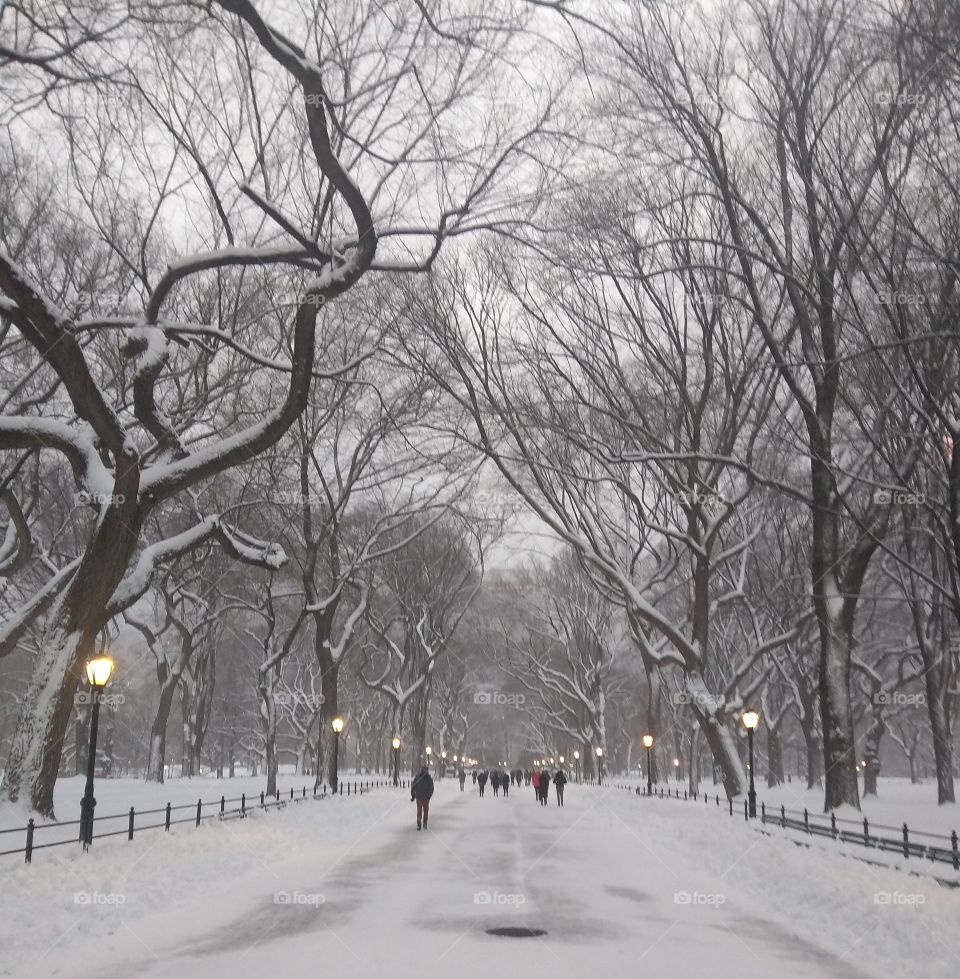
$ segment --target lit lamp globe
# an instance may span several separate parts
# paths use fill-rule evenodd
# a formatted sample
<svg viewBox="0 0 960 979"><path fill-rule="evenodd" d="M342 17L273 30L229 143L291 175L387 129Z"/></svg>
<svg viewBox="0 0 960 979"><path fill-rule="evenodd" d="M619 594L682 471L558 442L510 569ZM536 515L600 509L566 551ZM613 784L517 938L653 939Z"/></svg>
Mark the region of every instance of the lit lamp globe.
<svg viewBox="0 0 960 979"><path fill-rule="evenodd" d="M654 738L651 734L647 734L642 737L642 742L644 747L648 749L653 747L654 742Z"/></svg>
<svg viewBox="0 0 960 979"><path fill-rule="evenodd" d="M564 763L565 759L563 755L560 755L559 757L559 761L561 765Z"/></svg>
<svg viewBox="0 0 960 979"><path fill-rule="evenodd" d="M101 656L89 660L86 665L86 672L89 683L94 687L104 687L109 680L114 668L114 661L109 657L105 656Z"/></svg>
<svg viewBox="0 0 960 979"><path fill-rule="evenodd" d="M339 716L332 719L331 726L334 733L339 735L342 731L344 727L344 720Z"/></svg>
<svg viewBox="0 0 960 979"><path fill-rule="evenodd" d="M392 740L392 746L394 750L398 750L401 745L401 741L399 737L394 737Z"/></svg>
<svg viewBox="0 0 960 979"><path fill-rule="evenodd" d="M749 730L753 730L757 728L759 722L760 716L759 712L753 710L749 710L742 713L742 722L745 728Z"/></svg>
<svg viewBox="0 0 960 979"><path fill-rule="evenodd" d="M578 761L580 757L580 753L577 749L574 752L574 759Z"/></svg>
<svg viewBox="0 0 960 979"><path fill-rule="evenodd" d="M598 758L603 756L603 751L602 747L597 747L596 750L596 754Z"/></svg>

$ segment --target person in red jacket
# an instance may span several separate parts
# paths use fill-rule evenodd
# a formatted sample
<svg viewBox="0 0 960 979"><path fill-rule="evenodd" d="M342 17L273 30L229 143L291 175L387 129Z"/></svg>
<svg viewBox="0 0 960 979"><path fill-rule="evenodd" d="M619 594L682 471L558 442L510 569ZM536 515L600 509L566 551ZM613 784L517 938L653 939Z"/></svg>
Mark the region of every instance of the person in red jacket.
<svg viewBox="0 0 960 979"><path fill-rule="evenodd" d="M540 798L540 772L535 769L532 774L532 784L534 788L536 798L539 804Z"/></svg>

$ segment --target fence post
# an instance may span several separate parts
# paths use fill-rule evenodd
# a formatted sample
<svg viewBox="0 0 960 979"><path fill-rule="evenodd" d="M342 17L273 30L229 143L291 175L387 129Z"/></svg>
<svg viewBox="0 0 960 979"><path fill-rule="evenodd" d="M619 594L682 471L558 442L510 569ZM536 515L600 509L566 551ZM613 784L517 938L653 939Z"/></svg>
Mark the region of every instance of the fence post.
<svg viewBox="0 0 960 979"><path fill-rule="evenodd" d="M201 821L202 811L202 799L198 799L197 807L196 820L196 826L199 827Z"/></svg>
<svg viewBox="0 0 960 979"><path fill-rule="evenodd" d="M265 792L261 790L260 797L260 803L261 807L263 807L265 802Z"/></svg>
<svg viewBox="0 0 960 979"><path fill-rule="evenodd" d="M221 818L225 815L225 796L222 794L220 802L220 814Z"/></svg>
<svg viewBox="0 0 960 979"><path fill-rule="evenodd" d="M133 841L134 829L135 811L132 805L129 810L128 821L128 841Z"/></svg>
<svg viewBox="0 0 960 979"><path fill-rule="evenodd" d="M863 823L864 843L865 847L869 847L870 845L869 828L867 816L863 818Z"/></svg>
<svg viewBox="0 0 960 979"><path fill-rule="evenodd" d="M908 827L906 823L904 823L902 832L903 838L903 853L905 858L909 858L909 840Z"/></svg>
<svg viewBox="0 0 960 979"><path fill-rule="evenodd" d="M745 798L744 803L744 814L745 822L749 820L748 802Z"/></svg>
<svg viewBox="0 0 960 979"><path fill-rule="evenodd" d="M765 826L765 803L761 801L761 824Z"/></svg>
<svg viewBox="0 0 960 979"><path fill-rule="evenodd" d="M29 818L26 831L25 863L32 863L32 857L33 841L35 825L34 818ZM954 858L956 863L956 833L954 833Z"/></svg>
<svg viewBox="0 0 960 979"><path fill-rule="evenodd" d="M684 800L687 801L688 795L687 790L685 790L684 793ZM678 799L679 797L679 789L678 791Z"/></svg>
<svg viewBox="0 0 960 979"><path fill-rule="evenodd" d="M951 835L952 859L954 870L960 870L960 851L958 851L958 835L956 831L953 831Z"/></svg>
<svg viewBox="0 0 960 979"><path fill-rule="evenodd" d="M302 798L305 799L306 788L305 786L303 787Z"/></svg>
<svg viewBox="0 0 960 979"><path fill-rule="evenodd" d="M245 798L245 793L242 793L241 800L241 818L245 817L246 813Z"/></svg>
<svg viewBox="0 0 960 979"><path fill-rule="evenodd" d="M831 829L833 838L836 839L838 834L837 830L836 817L834 812L831 812Z"/></svg>
<svg viewBox="0 0 960 979"><path fill-rule="evenodd" d="M165 831L169 831L170 827L171 819L171 804L168 802L166 806L165 817Z"/></svg>
<svg viewBox="0 0 960 979"><path fill-rule="evenodd" d="M717 793L716 798L716 804L718 808L720 804L719 796Z"/></svg>
<svg viewBox="0 0 960 979"><path fill-rule="evenodd" d="M342 797L343 793L343 786L344 784L342 780L339 783L339 793Z"/></svg>
<svg viewBox="0 0 960 979"><path fill-rule="evenodd" d="M810 831L809 822L809 817L808 810L804 807L804 824L805 830L809 835Z"/></svg>
<svg viewBox="0 0 960 979"><path fill-rule="evenodd" d="M729 801L729 813L732 818L733 815L733 800L731 796L728 801Z"/></svg>
<svg viewBox="0 0 960 979"><path fill-rule="evenodd" d="M786 828L786 823L785 806L781 804L781 828Z"/></svg>
<svg viewBox="0 0 960 979"><path fill-rule="evenodd" d="M290 794L290 800L293 801L294 797L294 791L293 787L291 787Z"/></svg>

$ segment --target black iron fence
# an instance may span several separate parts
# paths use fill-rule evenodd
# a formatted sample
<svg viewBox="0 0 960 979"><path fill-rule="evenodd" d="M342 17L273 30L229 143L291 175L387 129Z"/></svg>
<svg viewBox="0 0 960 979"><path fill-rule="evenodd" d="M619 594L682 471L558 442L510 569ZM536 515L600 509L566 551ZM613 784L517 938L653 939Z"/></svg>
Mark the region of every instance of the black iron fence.
<svg viewBox="0 0 960 979"><path fill-rule="evenodd" d="M278 790L273 796L242 793L240 797L205 800L175 806L168 802L164 807L141 810L131 806L126 813L95 817L93 838L98 839L126 835L128 841L133 841L135 833L163 828L166 832L174 825L192 822L198 828L204 820L215 819L219 821L245 818L258 811L281 808L311 799L316 800L328 798L327 785L323 784L320 788L303 786L298 789L290 788L288 796ZM25 862L30 864L35 850L79 843L80 820L36 824L32 817L26 825L0 830L0 846L12 834L24 834L25 846L0 851L0 857L23 853ZM338 796L360 795L377 788L393 785L392 779L348 780L340 778L338 784ZM78 828L69 838L36 841L37 835L64 831L71 827ZM401 781L401 786L406 787L406 781Z"/></svg>
<svg viewBox="0 0 960 979"><path fill-rule="evenodd" d="M797 830L811 836L827 837L840 842L853 844L880 851L893 852L906 858L924 859L939 863L948 863L956 870L960 870L960 849L957 830L948 835L911 830L906 822L899 826L868 822L868 818L852 819L837 817L835 813L826 814L810 813L808 809L796 810L767 805L761 801L757 817L763 825L774 825L784 829ZM740 804L735 805L733 799L724 799L722 805L719 793L712 797L707 793L674 790L660 786L651 792L654 798L683 800L697 802L701 800L707 805L714 801L714 808L723 808L733 817L735 809L739 815ZM647 786L635 786L637 796L647 796ZM749 821L748 801L743 799L743 818ZM618 783L617 788L630 789L629 785Z"/></svg>

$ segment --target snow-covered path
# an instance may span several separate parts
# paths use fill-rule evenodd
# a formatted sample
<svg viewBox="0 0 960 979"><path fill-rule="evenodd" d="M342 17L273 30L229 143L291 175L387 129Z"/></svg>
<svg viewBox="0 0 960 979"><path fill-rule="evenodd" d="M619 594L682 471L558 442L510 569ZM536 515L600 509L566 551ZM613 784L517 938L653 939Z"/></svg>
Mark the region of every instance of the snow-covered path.
<svg viewBox="0 0 960 979"><path fill-rule="evenodd" d="M303 848L281 860L274 857L235 880L215 879L166 910L126 917L122 906L51 950L13 970L12 975L177 977L298 975L318 970L339 977L480 977L503 972L531 977L670 975L741 979L745 976L821 977L944 976L960 974L954 935L960 895L942 891L934 884L801 849L700 808L640 800L628 792L570 786L565 808L536 806L531 788L515 789L507 799L463 793L449 780L438 785L428 832L416 832L407 794L389 789L348 803L337 800L290 814L302 820ZM500 925L545 929L543 938L500 938L484 933ZM337 804L352 827L332 845L322 843ZM922 895L920 900L876 904L876 892ZM168 886L178 887L173 868Z"/></svg>

